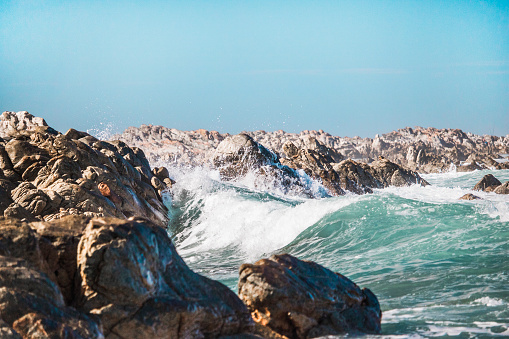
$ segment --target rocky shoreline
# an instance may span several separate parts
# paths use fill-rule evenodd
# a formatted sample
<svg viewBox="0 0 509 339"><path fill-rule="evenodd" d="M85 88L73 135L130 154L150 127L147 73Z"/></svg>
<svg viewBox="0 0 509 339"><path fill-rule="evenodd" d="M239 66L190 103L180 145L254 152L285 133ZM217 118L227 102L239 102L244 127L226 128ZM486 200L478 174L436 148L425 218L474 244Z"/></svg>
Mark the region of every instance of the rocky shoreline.
<svg viewBox="0 0 509 339"><path fill-rule="evenodd" d="M314 196L305 178L321 182L328 195L364 194L390 186L429 185L413 168L400 165L386 146L392 137L398 146L402 139L385 135L372 141L369 147L359 141L354 148L335 147L337 140L323 133L307 133L294 139L281 131L282 137L271 139L261 132L226 135L205 131L185 132L150 126L127 130L119 140L102 141L86 133L71 129L63 134L49 127L44 120L23 112L4 112L0 117L0 274L0 337L7 338L306 338L343 334L380 334L382 313L377 297L367 288L362 289L346 277L313 262L304 261L287 254L276 255L239 268L238 295L222 284L193 272L180 257L167 232L169 217L167 203L173 183L167 168L150 166L171 156L179 166L190 165L206 166L217 170L224 181L234 181L253 174L260 185L270 184L308 196ZM473 189L508 194L508 182L503 184L493 177L487 176ZM490 153L507 151L507 138L497 138ZM364 162L347 158L370 156L376 144L381 146L377 159ZM426 148L413 149L417 159L427 159ZM461 145L469 149L470 142L462 140ZM463 135L455 130L452 135ZM163 151L156 148L166 145Z"/></svg>
<svg viewBox="0 0 509 339"><path fill-rule="evenodd" d="M240 267L239 296L222 284L202 276L189 269L177 252L167 232L168 210L164 203L173 183L165 167L151 168L143 151L119 141L101 141L86 133L71 129L63 134L49 127L44 120L23 112L4 112L0 117L0 180L2 216L0 220L0 336L6 338L299 338L348 333L381 333L381 310L376 296L366 288L361 290L354 282L315 263L302 261L289 255L278 256ZM260 176L271 176L289 186L296 170L280 162L278 157L245 134L226 139L215 151L213 163L220 169L224 180L234 180L249 170L259 171ZM324 173L335 173L321 157L321 153L313 153L315 162L300 161L312 177L325 178ZM395 176L388 166L382 165L385 175L373 170L373 184L384 185L387 176L405 180L406 171ZM280 304L285 300L294 304L288 309Z"/></svg>
<svg viewBox="0 0 509 339"><path fill-rule="evenodd" d="M334 164L346 159L369 164L381 156L396 164L420 173L433 173L446 172L452 169L459 171L472 171L478 169L509 169L507 158L509 151L509 135L504 137L466 133L458 129L412 128L406 128L369 138L333 136L323 131L303 131L297 134L282 131L268 132L262 131L242 132L283 159L288 157L284 147L289 141L299 149L319 150L327 148ZM170 163L180 166L199 166L206 163L209 153L217 148L220 143L231 135L208 130L184 131L161 126L143 125L139 128L130 127L120 134L112 136L112 140L121 140L130 145L143 148L151 164Z"/></svg>

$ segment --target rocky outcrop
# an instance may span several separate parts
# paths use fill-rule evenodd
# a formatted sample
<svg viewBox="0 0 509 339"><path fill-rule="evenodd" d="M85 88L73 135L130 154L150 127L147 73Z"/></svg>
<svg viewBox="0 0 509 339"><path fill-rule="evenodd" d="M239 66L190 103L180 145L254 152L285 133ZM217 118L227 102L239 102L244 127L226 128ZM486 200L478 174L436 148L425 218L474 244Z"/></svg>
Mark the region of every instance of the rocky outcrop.
<svg viewBox="0 0 509 339"><path fill-rule="evenodd" d="M345 159L352 159L358 162L368 163L380 156L406 168L423 173L450 171L455 166L460 170L474 170L476 165L482 168L509 169L509 162L499 154L509 154L509 137L483 136L466 133L458 129L412 128L407 128L376 136L375 138L345 137L334 136L321 130L317 131L303 131L299 133L288 133L281 130L272 132L259 131L243 132L281 157L291 158L284 150L284 145L290 142L300 149L310 149L320 152L326 149L334 164ZM113 136L113 138L122 140L130 145L144 148L152 164L171 163L178 165L202 165L207 154L215 149L221 141L230 135L201 130L188 132L157 126L143 125L139 128L130 127L122 134ZM472 155L478 158L475 165L465 161ZM462 162L470 164L463 167Z"/></svg>
<svg viewBox="0 0 509 339"><path fill-rule="evenodd" d="M0 219L0 334L14 338L20 337L27 338L134 338L210 338L251 333L254 329L254 324L246 307L232 291L222 284L192 272L177 253L165 229L145 219L90 218L83 216L70 216L49 222L23 222L17 219Z"/></svg>
<svg viewBox="0 0 509 339"><path fill-rule="evenodd" d="M169 184L152 173L144 154L140 149L128 147L125 143L118 141L107 142L98 140L84 132L71 129L64 135L47 126L43 119L34 117L26 112L4 112L0 117L0 191L2 195L0 202L0 212L5 216L28 220L52 220L67 215L107 216L125 218L133 216L142 216L164 226L168 221L167 210L162 201L162 193ZM165 176L158 172L160 177Z"/></svg>
<svg viewBox="0 0 509 339"><path fill-rule="evenodd" d="M509 181L502 184L500 181L491 174L486 174L473 188L473 190L480 191L493 192L497 194L509 194Z"/></svg>
<svg viewBox="0 0 509 339"><path fill-rule="evenodd" d="M500 181L491 174L486 174L473 188L473 190L480 191L493 191L494 189L502 184Z"/></svg>
<svg viewBox="0 0 509 339"><path fill-rule="evenodd" d="M473 194L469 193L467 194L466 194L459 198L459 200L481 200L481 198Z"/></svg>
<svg viewBox="0 0 509 339"><path fill-rule="evenodd" d="M195 338L234 334L252 330L252 325L246 308L234 293L224 285L196 274L189 269L177 253L165 230L142 220L95 219L90 222L85 230L78 249L78 266L82 282L83 299L80 304L83 309L100 317L106 335L119 338L143 337L148 338Z"/></svg>
<svg viewBox="0 0 509 339"><path fill-rule="evenodd" d="M322 336L350 333L381 333L381 310L376 296L367 288L361 289L353 282L339 273L335 273L315 263L301 260L287 254L283 254L260 260L254 264L245 264L240 267L240 275L238 289L240 297L250 310L254 320L280 334L290 338L312 338Z"/></svg>
<svg viewBox="0 0 509 339"><path fill-rule="evenodd" d="M309 196L313 196L309 188L296 171L281 163L279 157L270 151L247 135L242 133L237 135L227 137L218 146L216 150L212 153L211 160L212 167L218 169L222 179L227 181L234 180L238 180L249 174L255 175L255 186L264 188L268 186L282 190L284 192L291 191Z"/></svg>

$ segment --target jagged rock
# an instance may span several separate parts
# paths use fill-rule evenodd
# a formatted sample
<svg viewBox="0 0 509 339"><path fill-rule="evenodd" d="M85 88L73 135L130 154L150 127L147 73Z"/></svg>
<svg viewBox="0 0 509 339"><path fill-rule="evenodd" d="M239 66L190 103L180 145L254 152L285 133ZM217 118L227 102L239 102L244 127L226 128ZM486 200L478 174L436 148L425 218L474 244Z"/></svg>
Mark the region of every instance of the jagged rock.
<svg viewBox="0 0 509 339"><path fill-rule="evenodd" d="M467 194L466 194L459 198L459 200L478 200L483 199L479 197L470 193L469 193Z"/></svg>
<svg viewBox="0 0 509 339"><path fill-rule="evenodd" d="M349 159L333 165L334 170L338 173L341 187L345 190L358 194L371 193L373 188L383 188L383 183L376 179L373 175L370 166L366 164L356 162Z"/></svg>
<svg viewBox="0 0 509 339"><path fill-rule="evenodd" d="M34 222L30 224L30 227L35 230L39 238L39 244L41 256L47 264L47 268L54 280L58 285L63 296L66 304L75 306L77 302L76 298L80 295L81 280L77 267L77 257L78 245L84 230L90 218L82 215L70 215L48 222Z"/></svg>
<svg viewBox="0 0 509 339"><path fill-rule="evenodd" d="M496 187L493 191L494 193L501 194L509 194L509 181L506 182Z"/></svg>
<svg viewBox="0 0 509 339"><path fill-rule="evenodd" d="M55 283L44 274L35 269L27 262L21 259L0 256L0 316L7 325L24 338L103 338L100 324L91 317L71 307L65 306L62 296Z"/></svg>
<svg viewBox="0 0 509 339"><path fill-rule="evenodd" d="M167 209L162 202L163 192L168 186L153 175L143 152L138 149L132 149L120 141L110 143L98 140L84 132L80 132L72 129L63 135L48 127L43 119L36 118L26 112L4 112L0 118L0 133L5 139L0 142L0 179L9 183L0 187L0 193L4 193L0 199L0 212L5 216L28 220L51 220L67 215L78 214L92 216L104 216L121 217L140 216L150 219L160 225L166 225L168 221ZM110 191L107 196L101 193L100 184L106 185Z"/></svg>
<svg viewBox="0 0 509 339"><path fill-rule="evenodd" d="M275 164L278 160L276 156L260 144L256 143L252 138L245 134L240 134L228 137L219 144L213 155L212 160L214 167L218 168L222 177L229 180L244 176L250 171L266 165Z"/></svg>
<svg viewBox="0 0 509 339"><path fill-rule="evenodd" d="M320 336L344 334L349 333L381 333L381 310L376 296L367 288L361 289L352 281L338 273L333 272L313 262L303 261L287 254L283 254L260 260L254 264L243 264L240 268L240 273L238 291L240 297L247 306L256 322L271 329L280 334L292 338L312 338Z"/></svg>
<svg viewBox="0 0 509 339"><path fill-rule="evenodd" d="M473 190L480 191L486 191L495 189L495 187L500 186L502 183L496 178L491 174L486 174L473 188Z"/></svg>
<svg viewBox="0 0 509 339"><path fill-rule="evenodd" d="M426 186L430 184L420 177L418 173L404 168L386 159L380 159L371 163L370 166L374 177L376 177L383 185L383 187L394 186L409 186L415 184L419 184L422 186Z"/></svg>
<svg viewBox="0 0 509 339"><path fill-rule="evenodd" d="M315 179L319 179L332 195L342 195L345 193L340 186L338 174L334 170L326 157L314 150L310 149L300 149L296 151L296 146L288 142L285 147L292 156L291 158L287 158L281 159L281 164L282 164L291 168L304 170L309 176Z"/></svg>
<svg viewBox="0 0 509 339"><path fill-rule="evenodd" d="M145 220L93 219L86 228L80 242L78 250L78 266L82 281L83 298L81 304L83 309L100 317L106 335L115 338L145 337L188 338L214 337L220 335L230 335L253 331L253 326L249 313L238 297L225 286L192 272L178 255L165 230Z"/></svg>

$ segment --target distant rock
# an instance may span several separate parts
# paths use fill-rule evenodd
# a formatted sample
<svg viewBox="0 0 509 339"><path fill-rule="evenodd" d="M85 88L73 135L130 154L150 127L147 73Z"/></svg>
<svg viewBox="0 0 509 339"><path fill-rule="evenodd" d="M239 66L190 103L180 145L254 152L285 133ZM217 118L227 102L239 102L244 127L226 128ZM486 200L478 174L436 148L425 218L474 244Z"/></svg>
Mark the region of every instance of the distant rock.
<svg viewBox="0 0 509 339"><path fill-rule="evenodd" d="M300 260L288 254L283 254L260 260L254 264L243 264L240 268L240 275L238 289L240 297L251 312L253 319L259 324L267 327L280 334L290 338L311 338L349 333L354 335L359 333L376 334L381 332L381 321L382 313L376 296L367 288L361 289L353 282L339 273L335 273L313 262Z"/></svg>
<svg viewBox="0 0 509 339"><path fill-rule="evenodd" d="M467 194L466 194L459 198L459 200L480 200L483 199L473 194L469 193Z"/></svg>
<svg viewBox="0 0 509 339"><path fill-rule="evenodd" d="M473 190L480 191L493 191L494 189L502 184L500 181L491 174L486 174L473 188Z"/></svg>

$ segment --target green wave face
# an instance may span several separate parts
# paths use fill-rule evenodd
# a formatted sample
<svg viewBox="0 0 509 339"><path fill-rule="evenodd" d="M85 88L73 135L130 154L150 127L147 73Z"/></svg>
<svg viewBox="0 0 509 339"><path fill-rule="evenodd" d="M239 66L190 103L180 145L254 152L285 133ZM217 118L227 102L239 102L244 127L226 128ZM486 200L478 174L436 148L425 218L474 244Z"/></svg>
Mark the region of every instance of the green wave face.
<svg viewBox="0 0 509 339"><path fill-rule="evenodd" d="M170 225L170 232L186 262L196 271L221 281L235 290L238 276L237 269L241 263L254 261L274 253L288 252L302 259L312 260L347 276L362 287L368 287L378 296L383 312L383 333L387 335L480 337L509 336L509 196L480 192L473 192L469 189L485 174L492 173L503 182L509 180L509 171L481 172L462 174L451 173L425 176L432 186L384 189L370 195L312 199L261 191L243 184L223 184L209 174L187 174L186 184L176 190L172 210L174 216ZM465 193L474 193L484 200L469 201L457 200Z"/></svg>

